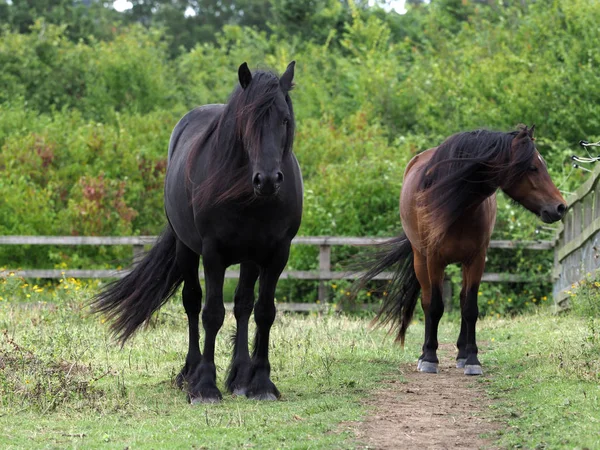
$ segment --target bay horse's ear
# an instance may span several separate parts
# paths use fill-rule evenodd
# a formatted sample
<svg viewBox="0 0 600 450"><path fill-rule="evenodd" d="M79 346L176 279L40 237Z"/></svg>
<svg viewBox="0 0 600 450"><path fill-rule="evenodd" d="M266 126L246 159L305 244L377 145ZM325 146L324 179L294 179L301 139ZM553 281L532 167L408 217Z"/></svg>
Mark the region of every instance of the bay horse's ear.
<svg viewBox="0 0 600 450"><path fill-rule="evenodd" d="M291 90L293 86L293 82L295 65L295 61L290 62L282 76L280 78L280 85L283 91L287 92Z"/></svg>
<svg viewBox="0 0 600 450"><path fill-rule="evenodd" d="M246 62L244 62L239 66L238 71L238 75L240 84L243 89L246 89L252 80L252 75L250 71Z"/></svg>
<svg viewBox="0 0 600 450"><path fill-rule="evenodd" d="M529 136L533 141L534 139L534 134L535 124L533 124L531 128L528 130L526 130Z"/></svg>

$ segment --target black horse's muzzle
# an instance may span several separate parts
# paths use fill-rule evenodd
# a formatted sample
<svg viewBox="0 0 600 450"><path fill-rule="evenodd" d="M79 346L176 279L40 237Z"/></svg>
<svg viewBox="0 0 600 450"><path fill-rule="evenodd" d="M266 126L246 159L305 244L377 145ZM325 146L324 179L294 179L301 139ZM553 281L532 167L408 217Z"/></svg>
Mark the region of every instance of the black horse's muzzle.
<svg viewBox="0 0 600 450"><path fill-rule="evenodd" d="M257 196L271 196L277 194L284 179L284 175L279 169L268 174L256 172L253 177L253 183L254 191Z"/></svg>

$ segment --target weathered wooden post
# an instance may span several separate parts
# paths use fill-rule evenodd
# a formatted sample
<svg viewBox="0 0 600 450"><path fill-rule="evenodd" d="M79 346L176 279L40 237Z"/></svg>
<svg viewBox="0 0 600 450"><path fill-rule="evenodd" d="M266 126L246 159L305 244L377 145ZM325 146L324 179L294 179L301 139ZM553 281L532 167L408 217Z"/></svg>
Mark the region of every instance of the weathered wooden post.
<svg viewBox="0 0 600 450"><path fill-rule="evenodd" d="M328 285L327 280L329 280L331 276L331 246L327 244L324 244L319 246L319 279L318 298L321 303L326 302L328 295Z"/></svg>

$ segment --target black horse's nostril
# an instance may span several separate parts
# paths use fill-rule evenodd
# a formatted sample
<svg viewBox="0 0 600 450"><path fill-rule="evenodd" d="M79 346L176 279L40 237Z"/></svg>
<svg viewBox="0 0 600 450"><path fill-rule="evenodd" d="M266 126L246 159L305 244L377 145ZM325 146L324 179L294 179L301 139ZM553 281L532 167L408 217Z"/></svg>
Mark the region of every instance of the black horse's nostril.
<svg viewBox="0 0 600 450"><path fill-rule="evenodd" d="M557 212L562 218L566 212L567 208L568 207L564 204L559 204L557 207Z"/></svg>
<svg viewBox="0 0 600 450"><path fill-rule="evenodd" d="M253 184L255 188L260 188L262 184L263 180L263 176L259 173L256 173L253 178Z"/></svg>
<svg viewBox="0 0 600 450"><path fill-rule="evenodd" d="M278 185L282 183L284 179L284 176L282 172L278 171L276 174L275 181L276 185Z"/></svg>

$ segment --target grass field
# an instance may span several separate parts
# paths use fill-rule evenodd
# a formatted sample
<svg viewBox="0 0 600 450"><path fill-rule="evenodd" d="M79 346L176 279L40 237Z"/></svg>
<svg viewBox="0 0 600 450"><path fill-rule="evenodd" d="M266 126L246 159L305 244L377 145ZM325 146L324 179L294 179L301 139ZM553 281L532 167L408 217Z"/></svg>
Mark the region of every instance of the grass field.
<svg viewBox="0 0 600 450"><path fill-rule="evenodd" d="M274 326L271 354L273 377L283 396L281 401L263 403L225 395L222 404L189 406L183 393L171 385L183 362L187 345L187 326L182 307L176 300L165 307L148 328L122 350L114 344L101 317L90 316L84 305L91 292L75 280L66 280L51 293L18 280L6 280L0 291L0 448L8 448L306 448L354 448L358 445L347 423L360 420L371 411L362 401L372 394L385 378L398 377L398 365L417 359L423 330L419 322L410 328L404 352L381 330L369 330L367 318L327 315L319 316L279 315ZM484 387L494 400L490 415L506 423L498 442L502 447L546 448L600 448L600 321L543 313L512 319L496 319L480 321L481 359L487 374L475 383ZM217 366L220 389L229 361L234 321L229 313L217 343ZM442 320L441 341L453 342L459 329L456 317Z"/></svg>

